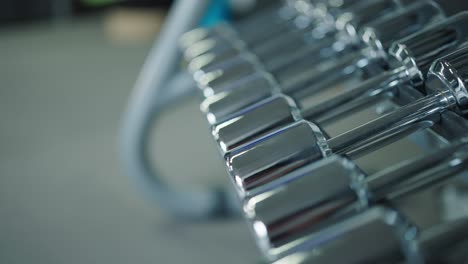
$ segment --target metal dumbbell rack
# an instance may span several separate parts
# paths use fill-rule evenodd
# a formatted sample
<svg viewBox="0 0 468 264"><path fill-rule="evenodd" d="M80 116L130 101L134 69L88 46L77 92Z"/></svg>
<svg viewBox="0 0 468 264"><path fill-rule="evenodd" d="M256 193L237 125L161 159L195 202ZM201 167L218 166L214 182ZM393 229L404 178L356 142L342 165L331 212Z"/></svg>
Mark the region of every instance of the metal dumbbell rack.
<svg viewBox="0 0 468 264"><path fill-rule="evenodd" d="M284 263L427 263L462 263L468 260L468 214L454 217L439 205L440 216L425 222L426 212L421 209L446 198L446 190L467 189L468 145L467 135L468 83L468 13L446 16L441 8L433 1L355 0L342 1L320 0L275 1L233 25L222 24L209 29L200 28L187 32L179 38L190 75L183 75L175 86L188 86L195 81L204 99L200 107L206 116L236 192L235 199L220 190L204 192L178 193L157 181L144 182L158 201L170 199L172 204L162 204L177 214L193 217L234 213L238 204L267 262ZM162 100L152 102L154 112L185 91L160 92ZM365 166L379 155L387 161L383 167ZM462 195L454 199L450 203L463 206ZM417 150L406 153L410 144ZM143 171L133 171L148 176L143 165ZM392 147L398 151L388 152Z"/></svg>

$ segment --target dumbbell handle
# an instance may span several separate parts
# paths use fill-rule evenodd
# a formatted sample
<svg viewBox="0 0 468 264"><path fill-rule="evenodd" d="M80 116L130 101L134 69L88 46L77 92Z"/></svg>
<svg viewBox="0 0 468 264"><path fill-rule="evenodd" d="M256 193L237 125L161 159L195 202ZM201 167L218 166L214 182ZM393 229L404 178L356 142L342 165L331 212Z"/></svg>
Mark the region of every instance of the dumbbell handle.
<svg viewBox="0 0 468 264"><path fill-rule="evenodd" d="M387 63L387 59L384 54L387 47L395 38L405 36L425 27L431 23L438 20L442 17L440 9L431 3L422 2L411 6L411 8L405 11L398 12L388 17L376 21L376 23L366 27L359 39L359 43L352 45L345 45L347 51L345 55L340 55L346 52L337 52L338 59L335 61L319 60L318 66L301 68L296 67L295 73L290 70L276 77L284 93L288 94L294 98L299 98L317 93L334 85L342 82L354 77L359 69L369 69L366 67ZM408 22L398 25L394 22L404 18ZM393 33L388 36L384 33L392 26ZM407 23L413 23L413 30L408 30ZM422 10L426 11L431 14L421 14ZM379 32L378 36L375 32Z"/></svg>
<svg viewBox="0 0 468 264"><path fill-rule="evenodd" d="M466 148L467 140L462 140L448 147L443 148L430 155L425 156L402 165L395 169L381 171L366 178L366 185L371 194L370 200L374 203L384 200L393 199L409 194L413 193L428 186L433 186L437 183L441 182L465 170L468 166L468 153L465 151L456 152L463 148Z"/></svg>
<svg viewBox="0 0 468 264"><path fill-rule="evenodd" d="M468 153L462 153L431 169L424 172L408 181L402 182L398 184L393 186L393 189L386 194L385 199L394 199L417 191L431 186L434 186L449 179L454 175L458 175L464 171L468 168Z"/></svg>
<svg viewBox="0 0 468 264"><path fill-rule="evenodd" d="M296 50L285 49L279 52L279 54L268 58L263 59L263 63L266 69L274 75L280 74L287 66L291 66L295 63L302 63L307 62L310 66L310 61L320 57L324 49L331 46L336 40L333 36L328 36L323 38L317 43L310 44L308 39L305 40L306 44L303 48Z"/></svg>
<svg viewBox="0 0 468 264"><path fill-rule="evenodd" d="M328 141L328 145L332 152L339 154L346 154L354 158L366 153L385 143L385 141L395 137L401 137L404 133L414 132L415 129L420 129L430 127L436 122L440 121L440 113L445 111L449 108L454 105L453 99L449 101L447 93L441 92L433 95L425 97L413 103L398 109L377 119L372 121L332 138Z"/></svg>
<svg viewBox="0 0 468 264"><path fill-rule="evenodd" d="M394 91L395 87L402 84L406 81L409 81L407 76L405 67L400 67L395 69L381 73L376 76L365 81L358 86L349 90L349 91L335 97L331 100L327 100L312 107L302 111L303 118L307 120L312 120L322 125L326 122L331 122L344 115L354 111L358 110L363 106L367 106L371 102L375 101L377 96Z"/></svg>
<svg viewBox="0 0 468 264"><path fill-rule="evenodd" d="M458 50L435 61L432 65L426 81L426 89L431 94L397 110L340 135L329 140L328 144L331 151L340 154L346 153L352 156L357 156L365 151L369 148L379 144L379 142L406 132L416 126L429 127L439 120L442 112L452 109L461 114L465 114L468 107L467 73L466 66L468 63L468 46L464 46Z"/></svg>
<svg viewBox="0 0 468 264"><path fill-rule="evenodd" d="M451 249L456 246L461 242L467 241L468 233L468 218L465 217L457 220L439 225L431 228L421 233L421 234L417 241L418 246L417 247L419 255L420 255L426 259L431 260L435 263L440 257L444 257L444 252ZM463 257L467 258L466 253ZM460 262L452 262L455 263L462 263Z"/></svg>
<svg viewBox="0 0 468 264"><path fill-rule="evenodd" d="M313 94L343 78L343 76L348 75L348 73L340 70L347 67L355 67L355 62L362 57L362 53L358 51L359 52L352 52L344 56L337 61L326 61L315 67L307 67L295 68L294 73L290 70L284 72L280 75L275 76L277 79L284 93L292 95L301 91L301 96Z"/></svg>

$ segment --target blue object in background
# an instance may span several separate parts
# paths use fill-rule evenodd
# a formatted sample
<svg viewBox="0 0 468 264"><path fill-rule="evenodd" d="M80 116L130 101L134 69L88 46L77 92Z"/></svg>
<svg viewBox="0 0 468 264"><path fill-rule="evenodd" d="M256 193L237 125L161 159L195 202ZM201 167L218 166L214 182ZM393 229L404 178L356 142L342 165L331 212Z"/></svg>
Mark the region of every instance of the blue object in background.
<svg viewBox="0 0 468 264"><path fill-rule="evenodd" d="M208 8L205 13L205 14L200 23L200 26L205 27L210 27L222 21L228 20L231 16L230 13L229 0L211 0L211 2Z"/></svg>

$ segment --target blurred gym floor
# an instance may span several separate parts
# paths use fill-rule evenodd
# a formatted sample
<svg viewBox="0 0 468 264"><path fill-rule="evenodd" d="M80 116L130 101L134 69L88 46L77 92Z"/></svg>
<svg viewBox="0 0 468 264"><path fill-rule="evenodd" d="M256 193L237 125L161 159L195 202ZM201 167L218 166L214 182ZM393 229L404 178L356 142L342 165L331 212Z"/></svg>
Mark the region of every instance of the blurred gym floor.
<svg viewBox="0 0 468 264"><path fill-rule="evenodd" d="M11 27L0 31L0 118L1 122L0 137L0 263L41 263L48 264L69 263L258 263L258 254L242 220L194 223L179 221L164 214L145 200L131 180L121 169L117 141L119 120L138 72L152 43L152 39L128 44L117 44L105 35L102 16L57 23L43 23ZM201 116L196 98L168 112L160 125L156 139L160 142L157 161L164 172L172 176L181 176L174 181L188 181L195 183L224 182L225 173ZM183 138L190 130L191 136ZM198 159L191 159L194 154Z"/></svg>

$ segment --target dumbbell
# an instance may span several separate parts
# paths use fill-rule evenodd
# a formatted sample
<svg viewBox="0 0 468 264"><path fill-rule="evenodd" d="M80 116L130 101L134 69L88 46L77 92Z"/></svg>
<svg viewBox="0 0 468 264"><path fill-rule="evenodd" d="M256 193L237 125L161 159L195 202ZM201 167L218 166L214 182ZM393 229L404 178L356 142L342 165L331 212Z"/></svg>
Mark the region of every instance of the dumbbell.
<svg viewBox="0 0 468 264"><path fill-rule="evenodd" d="M278 35L289 34L300 31L321 20L321 15L326 14L325 12L309 12L316 10L315 4L308 1L285 1L284 5L271 8L253 16L248 17L246 21L242 21L233 26L223 23L215 27L214 30L198 29L189 32L183 35L180 42L183 50L185 59L189 62L198 57L203 55L212 54L218 57L227 58L239 52L259 45L263 45L265 40L275 39ZM199 38L210 31L209 37L200 39L194 42L193 39Z"/></svg>
<svg viewBox="0 0 468 264"><path fill-rule="evenodd" d="M367 175L350 160L344 157L333 155L328 158L295 171L276 181L269 184L256 194L248 198L244 204L244 212L253 229L255 238L263 253L271 260L284 256L294 251L302 238L308 236L320 238L311 234L352 214L360 212L372 205L410 195L420 190L442 183L468 168L468 137L434 152L404 162L371 175Z"/></svg>
<svg viewBox="0 0 468 264"><path fill-rule="evenodd" d="M266 71L278 70L283 65L291 64L295 59L299 59L305 55L316 60L326 53L321 49L330 47L328 55L332 54L333 47L338 48L340 52L345 52L342 48L332 44L335 42L343 43L350 47L356 42L355 32L359 26L367 23L392 12L397 10L401 10L401 4L393 0L366 0L341 11L341 15L334 15L333 23L316 22L306 27L298 27L298 29L275 36L264 41L257 45L252 45L248 48L235 49L231 49L227 52L220 53L219 50L211 51L192 59L188 65L188 69L195 77L198 80L207 73L222 69L224 75L228 76L235 75L235 72L255 64L261 64ZM230 64L222 63L225 61L230 61ZM291 57L291 51L295 52Z"/></svg>
<svg viewBox="0 0 468 264"><path fill-rule="evenodd" d="M409 85L419 90L423 90L424 80L424 76L427 74L432 62L438 57L443 56L453 51L461 45L465 45L468 40L468 32L465 30L461 30L461 24L435 27L427 31L413 39L409 37L393 44L389 50L389 69L342 94L313 106L303 111L303 117L309 120L313 120L323 125L324 124L354 112L381 96L394 96L397 91L397 86L402 84Z"/></svg>
<svg viewBox="0 0 468 264"><path fill-rule="evenodd" d="M258 10L251 15L230 23L221 23L211 28L197 28L186 33L181 37L180 44L183 50L198 42L206 40L217 40L222 39L231 40L242 39L248 42L259 41L264 40L261 34L265 34L270 35L276 32L278 28L283 29L285 24L290 23L299 23L304 24L303 20L307 20L307 18L298 18L301 14L309 15L317 19L321 19L325 22L334 23L330 17L335 15L363 1L361 0L347 0L343 1L323 0L315 1L293 0L288 0L284 1L277 1L269 5L265 8Z"/></svg>
<svg viewBox="0 0 468 264"><path fill-rule="evenodd" d="M298 64L293 68L303 67L303 70L295 70L295 72L286 71L280 74L274 74L271 76L260 72L256 74L237 82L231 83L224 92L218 91L218 94L208 88L204 90L208 94L212 93L216 94L205 99L201 106L201 110L206 113L209 121L212 125L226 120L240 110L274 94L284 93L296 98L301 98L305 93L301 91L307 91L306 94L313 94L315 87L309 87L304 83L303 88L298 84L304 81L308 82L307 77L312 81L318 78L320 72L325 71L335 63L330 61L329 65L320 70L314 72L308 76L301 73L308 73L310 69L305 65ZM409 8L380 20L364 28L363 32L379 32L380 37L371 41L367 40L370 46L378 46L382 47L375 50L376 53L386 53L380 49L384 46L369 43L379 43L378 39L382 39L386 42L391 43L389 39L397 39L411 33L428 26L432 22L441 20L443 16L442 12L433 2L422 2L409 7ZM370 76L377 74L384 70L382 64L375 67L364 67L363 70ZM413 28L410 30L406 29L409 27ZM302 80L299 83L295 80ZM278 80L279 84L274 83ZM277 76L276 80L273 76Z"/></svg>
<svg viewBox="0 0 468 264"><path fill-rule="evenodd" d="M300 251L272 263L277 264L318 264L341 263L357 264L366 263L404 263L415 264L466 263L468 256L465 248L468 241L468 218L463 218L434 225L422 231L402 214L397 210L387 206L377 206L349 218L317 233L315 237L305 242Z"/></svg>
<svg viewBox="0 0 468 264"><path fill-rule="evenodd" d="M334 17L353 6L364 2L357 0L351 0L338 2L334 1L322 0L324 1L288 1L284 6L255 15L241 23L241 31L238 25L230 28L226 23L214 28L218 33L218 37L213 36L194 43L192 40L204 35L205 29L197 29L187 33L181 38L182 46L187 61L191 61L196 58L205 55L210 55L210 62L214 59L218 61L246 51L259 45L278 45L283 41L288 42L292 42L288 37L296 38L294 33L307 32L311 29L320 26L320 35L327 35L328 32L334 29Z"/></svg>
<svg viewBox="0 0 468 264"><path fill-rule="evenodd" d="M231 24L225 23L221 23L211 28L197 28L183 34L180 39L179 43L182 49L186 51L186 55L188 60L209 50L230 48L234 41L238 39L243 39L248 42L252 43L261 40L262 34L266 34L265 36L275 33L275 30L285 30L285 27L290 26L291 21L298 15L295 5L297 1L277 1L274 4L258 11L253 15L237 21ZM257 35L252 35L252 25L255 25L261 29ZM190 47L195 47L199 45L198 52L196 47L192 52L187 52Z"/></svg>
<svg viewBox="0 0 468 264"><path fill-rule="evenodd" d="M342 95L320 104L299 111L300 101L278 94L245 108L238 112L224 118L225 121L213 126L212 133L219 145L222 153L230 152L237 147L244 145L285 125L295 121L303 119L321 122L325 122L327 118L336 118L337 114L345 112L366 104L371 99L381 94L396 89L397 84L406 84L422 88L424 80L423 76L427 73L430 63L438 57L455 50L460 45L468 40L468 31L464 28L468 20L468 13L461 13L415 34L394 42L388 56L392 69L384 72L364 82L359 87L351 87L350 91ZM250 101L249 94L258 95L241 90L241 92L232 93L224 97L239 103L215 105L220 109L227 108L226 112L218 111L216 116L212 111L207 114L208 122L216 124L222 114L234 109L228 106L238 106L243 100ZM352 103L345 104L348 100ZM202 109L206 106L202 103ZM328 111L322 111L323 107ZM359 97L360 93L365 95Z"/></svg>
<svg viewBox="0 0 468 264"><path fill-rule="evenodd" d="M393 11L402 10L393 0L378 0L364 3L353 8L353 12L345 12L340 22L342 30L334 36L329 37L315 45L309 44L304 46L307 51L298 64L294 59L299 58L295 54L291 56L288 47L282 48L279 57L280 62L274 59L270 65L270 58L278 58L276 51L270 52L253 54L249 52L217 64L199 67L204 64L197 61L189 66L198 85L206 96L212 95L231 87L232 82L260 71L267 72L272 71L275 78L281 84L283 91L291 92L314 81L319 73L327 71L331 67L337 67L329 60L333 57L342 57L339 62L344 63L351 60L350 55L354 54L353 58L358 56L354 52L349 51L365 46L373 54L380 55L380 39L361 39L366 35L357 34L358 28L380 17L381 13L393 14ZM416 31L429 23L431 18L437 17L434 10L427 9L427 15L421 15L420 21L413 22L410 27L393 23L393 28L379 31L376 24L376 29L379 33L379 38L398 38L404 36L399 34L408 34ZM441 9L437 8L436 14L442 14ZM304 52L299 49L300 56ZM293 62L288 58L293 57ZM392 16L396 20L400 18ZM382 36L388 34L388 37Z"/></svg>
<svg viewBox="0 0 468 264"><path fill-rule="evenodd" d="M434 62L429 71L426 82L426 90L429 95L369 122L330 139L314 124L303 120L266 135L259 139L236 149L225 155L226 164L230 175L240 196L244 196L248 192L275 179L279 178L291 171L326 157L330 157L330 153L345 154L351 157L356 157L371 152L377 147L393 142L405 135L410 134L418 130L431 127L440 121L440 114L449 110L462 115L467 112L468 104L468 92L465 87L468 61L468 48L465 47Z"/></svg>

